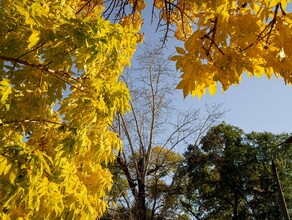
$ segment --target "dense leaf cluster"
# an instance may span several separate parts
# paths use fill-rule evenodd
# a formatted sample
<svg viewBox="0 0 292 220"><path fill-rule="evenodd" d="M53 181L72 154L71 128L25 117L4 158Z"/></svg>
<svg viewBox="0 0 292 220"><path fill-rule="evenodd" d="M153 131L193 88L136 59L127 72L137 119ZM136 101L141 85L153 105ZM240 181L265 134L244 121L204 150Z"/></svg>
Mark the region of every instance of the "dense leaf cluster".
<svg viewBox="0 0 292 220"><path fill-rule="evenodd" d="M125 112L128 107L129 92L125 85L117 80L128 63L135 49L137 40L136 31L131 25L124 27L118 24L111 24L100 16L100 12L96 10L94 14L89 15L77 10L81 7L79 1L15 1L5 0L0 2L0 162L0 218L13 219L21 218L30 219L71 219L75 218L94 219L102 215L107 206L104 199L112 184L112 174L103 166L115 158L114 151L121 149L121 142L115 133L108 129L116 112Z"/></svg>

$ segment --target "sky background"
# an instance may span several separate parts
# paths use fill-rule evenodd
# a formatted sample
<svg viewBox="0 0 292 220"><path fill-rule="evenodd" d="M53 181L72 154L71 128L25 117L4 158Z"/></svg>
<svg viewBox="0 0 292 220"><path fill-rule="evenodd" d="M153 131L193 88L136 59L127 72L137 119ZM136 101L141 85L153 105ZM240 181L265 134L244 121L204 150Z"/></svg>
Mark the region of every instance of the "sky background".
<svg viewBox="0 0 292 220"><path fill-rule="evenodd" d="M282 79L277 79L274 77L269 81L267 77L255 78L257 77L248 78L245 73L239 86L233 86L223 93L218 85L217 93L213 96L209 95L208 93L199 100L197 97L192 97L189 95L185 100L183 97L182 91L178 90L175 97L177 104L186 108L190 106L203 109L207 105L222 104L224 109L227 110L223 119L226 123L239 127L246 132L256 131L259 132L267 131L273 133L292 132L292 86L286 85ZM151 15L151 6L148 5L147 9L143 12L144 22L142 30L145 36L145 41L149 42L158 42L163 33L161 32L155 33L156 23L150 25ZM170 38L167 43L167 49L165 51L169 56L175 52L175 46L181 46L182 44ZM140 53L141 49L138 48L136 54ZM181 73L177 72L178 79ZM289 8L291 8L291 3L289 3Z"/></svg>

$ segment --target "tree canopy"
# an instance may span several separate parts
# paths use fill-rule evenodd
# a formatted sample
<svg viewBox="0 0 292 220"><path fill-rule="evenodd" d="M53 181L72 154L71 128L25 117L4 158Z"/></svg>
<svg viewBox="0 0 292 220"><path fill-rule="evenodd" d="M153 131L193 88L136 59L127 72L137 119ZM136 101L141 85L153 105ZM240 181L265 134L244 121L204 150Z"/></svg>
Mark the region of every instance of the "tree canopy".
<svg viewBox="0 0 292 220"><path fill-rule="evenodd" d="M200 146L190 145L185 155L185 164L181 169L181 174L187 175L184 179L185 196L182 202L187 212L199 219L283 219L283 215L278 198L278 194L276 185L271 167L271 151L273 147L285 140L288 136L287 134L275 135L267 132L261 133L252 132L247 134L237 127L229 125L223 123L210 129L202 139ZM291 188L291 143L280 147L273 153L276 160L276 165L279 171L285 198L291 214L291 203L292 199Z"/></svg>
<svg viewBox="0 0 292 220"><path fill-rule="evenodd" d="M273 76L284 79L285 83L291 84L291 59L292 47L285 42L291 42L292 14L287 10L290 0L242 0L238 1L222 0L217 1L185 0L155 0L151 1L137 0L91 0L79 1L73 1L76 16L88 16L94 14L118 23L124 27L133 26L138 32L143 24L142 14L148 4L152 9L152 15L146 15L145 19L157 20L157 28L165 32L163 42L167 42L167 37L172 36L184 42L184 48L176 47L177 54L171 58L176 64L177 69L182 72L181 80L177 87L183 90L184 96L191 94L199 97L209 89L210 94L216 94L217 82L222 84L223 90L228 89L232 84L239 85L242 74L247 72L249 76L255 76L259 77L265 75L269 78ZM38 4L43 1L35 1L34 7ZM10 1L6 0L1 4L5 5ZM141 41L142 34L138 35ZM44 4L48 10L49 5ZM44 14L49 12L43 10Z"/></svg>
<svg viewBox="0 0 292 220"><path fill-rule="evenodd" d="M217 82L221 83L224 91L232 85L239 84L243 73L247 72L249 76L259 77L265 75L270 79L273 75L277 78L283 78L286 84L291 84L292 80L291 68L292 64L291 58L292 48L289 43L292 39L291 33L292 29L292 14L287 10L290 0L241 0L237 1L225 0L210 1L194 0L156 0L152 1L136 0L117 0L111 2L104 13L108 16L112 15L116 20L120 20L122 24L133 23L138 27L143 23L142 12L146 8L146 3L152 5L152 16L158 19L158 28L165 31L165 38L173 34L175 38L184 42L184 48L176 47L177 54L171 58L176 64L176 68L182 72L181 80L177 87L183 90L184 96L191 94L199 97L206 92L207 87L212 95L216 93Z"/></svg>
<svg viewBox="0 0 292 220"><path fill-rule="evenodd" d="M101 17L98 6L90 16L79 10L81 1L16 1L2 0L0 4L0 148L0 219L15 219L19 218L32 219L70 219L77 218L95 219L103 214L107 206L104 200L106 193L112 186L111 173L104 166L115 159L115 152L121 148L121 142L115 133L108 129L116 112L124 113L128 108L129 92L124 83L117 81L124 67L129 64L138 39L135 28L131 25L124 27L118 24L112 24Z"/></svg>

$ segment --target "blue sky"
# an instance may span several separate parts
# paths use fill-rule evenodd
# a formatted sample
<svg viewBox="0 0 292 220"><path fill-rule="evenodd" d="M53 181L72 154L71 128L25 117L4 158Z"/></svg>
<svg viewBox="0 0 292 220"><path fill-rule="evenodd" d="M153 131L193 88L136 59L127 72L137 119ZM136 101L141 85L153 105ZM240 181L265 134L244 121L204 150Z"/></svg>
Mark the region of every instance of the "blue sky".
<svg viewBox="0 0 292 220"><path fill-rule="evenodd" d="M183 99L182 91L178 91L176 97L178 103L186 108L191 105L197 108L202 108L206 105L210 105L219 103L223 104L223 108L227 110L224 119L225 122L239 127L246 132L254 131L261 132L266 131L275 133L288 132L288 133L292 132L292 86L286 85L285 84L282 79L273 78L269 80L265 77L257 78L253 77L249 79L245 73L239 86L233 86L223 93L222 93L220 87L215 96L207 95L203 96L199 101L197 97L188 96L186 99ZM145 19L142 31L144 32L146 41L158 41L162 33L153 33L156 27L156 23L150 25L151 9L144 11L143 16ZM179 43L170 39L167 45L169 54L175 53L174 47ZM178 71L177 75L179 78L180 74ZM139 54L139 48L137 52Z"/></svg>
<svg viewBox="0 0 292 220"><path fill-rule="evenodd" d="M207 104L210 105L213 103L222 103L224 108L229 111L225 114L224 120L228 123L242 128L245 132L256 131L260 132L267 131L275 133L288 132L292 132L292 114L291 116L292 108L292 87L284 84L283 80L278 80L274 78L269 81L266 77L258 78L249 78L245 76L239 86L233 86L223 93L218 91L215 96L206 95L199 100L196 98L189 97L183 101L185 106L189 102L193 102L194 105L203 106Z"/></svg>

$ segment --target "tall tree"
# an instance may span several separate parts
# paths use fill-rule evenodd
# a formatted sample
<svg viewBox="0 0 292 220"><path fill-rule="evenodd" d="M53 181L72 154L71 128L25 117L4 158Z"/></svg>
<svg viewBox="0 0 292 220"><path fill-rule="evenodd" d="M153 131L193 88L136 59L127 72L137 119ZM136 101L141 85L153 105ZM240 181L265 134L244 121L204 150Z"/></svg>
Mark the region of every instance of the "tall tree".
<svg viewBox="0 0 292 220"><path fill-rule="evenodd" d="M125 75L124 78L129 88L132 98L130 102L131 108L131 112L124 115L118 115L117 120L113 129L119 134L124 144L123 149L117 154L117 163L120 170L115 191L118 195L116 199L119 206L126 206L125 208L115 211L128 211L128 215L135 219L155 219L164 206L169 206L168 213L164 215L170 214L172 206L165 200L171 186L172 178L177 165L182 160L182 156L172 151L177 147L182 146L190 140L194 140L219 119L222 114L218 106L211 109L205 119L201 116L197 110L193 110L185 112L178 110L173 104L174 89L173 85L175 82L173 73L170 68L170 64L161 48L155 46L147 45L142 54L137 57L137 68ZM126 180L124 187L121 187L121 179ZM172 219L179 213L172 213ZM172 200L173 206L176 200Z"/></svg>
<svg viewBox="0 0 292 220"><path fill-rule="evenodd" d="M104 197L112 185L111 173L104 166L115 158L113 150L119 151L121 143L116 134L109 129L116 111L123 113L128 107L129 93L124 83L118 80L124 66L129 64L131 56L135 49L137 37L135 29L130 27L124 28L120 24L113 25L101 17L101 9L97 7L94 13L88 14L78 9L85 3L76 0L64 1L20 1L0 0L0 219L72 219L76 218L93 219L100 217L107 207Z"/></svg>
<svg viewBox="0 0 292 220"><path fill-rule="evenodd" d="M200 146L190 145L185 155L186 162L184 168L180 171L185 174L187 183L185 187L186 191L185 199L182 202L186 210L198 219L283 219L278 199L278 194L276 185L271 167L271 151L273 147L287 138L288 134L275 135L268 133L253 133L245 134L241 129L223 123L210 129L206 135L202 138ZM278 151L276 155L277 166L280 171L280 175L287 204L291 204L291 178L291 145L283 145Z"/></svg>

